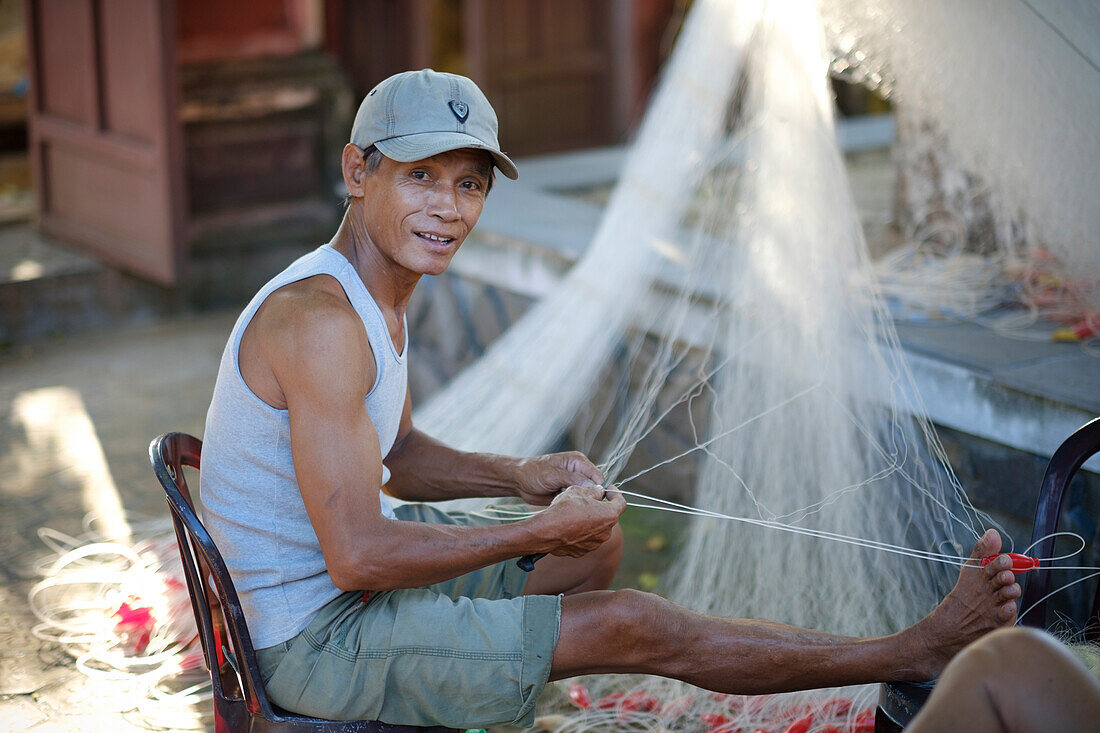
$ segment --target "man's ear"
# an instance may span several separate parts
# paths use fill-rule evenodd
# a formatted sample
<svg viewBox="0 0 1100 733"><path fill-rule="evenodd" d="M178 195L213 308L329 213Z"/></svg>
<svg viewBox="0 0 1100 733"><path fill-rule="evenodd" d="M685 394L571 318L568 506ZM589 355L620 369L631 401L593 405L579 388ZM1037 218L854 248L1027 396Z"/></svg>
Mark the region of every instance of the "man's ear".
<svg viewBox="0 0 1100 733"><path fill-rule="evenodd" d="M349 142L344 148L342 154L342 172L345 185L349 194L354 197L362 197L364 193L363 186L364 178L367 174L365 157L362 149Z"/></svg>

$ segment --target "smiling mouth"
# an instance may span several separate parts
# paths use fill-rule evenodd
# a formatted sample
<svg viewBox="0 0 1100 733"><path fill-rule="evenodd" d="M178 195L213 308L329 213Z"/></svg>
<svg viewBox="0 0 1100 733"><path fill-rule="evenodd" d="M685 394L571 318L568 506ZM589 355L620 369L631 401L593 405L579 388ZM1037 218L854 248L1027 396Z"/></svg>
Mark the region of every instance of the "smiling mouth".
<svg viewBox="0 0 1100 733"><path fill-rule="evenodd" d="M447 245L454 241L454 237L445 237L433 234L421 232L414 232L419 238L437 245Z"/></svg>

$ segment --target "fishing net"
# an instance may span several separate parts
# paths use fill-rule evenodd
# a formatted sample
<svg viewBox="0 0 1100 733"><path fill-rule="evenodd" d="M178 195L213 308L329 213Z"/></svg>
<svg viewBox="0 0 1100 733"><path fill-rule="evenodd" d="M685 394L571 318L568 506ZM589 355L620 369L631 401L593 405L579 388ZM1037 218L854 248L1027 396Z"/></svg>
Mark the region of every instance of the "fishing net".
<svg viewBox="0 0 1100 733"><path fill-rule="evenodd" d="M707 613L782 621L844 634L863 635L893 632L925 615L946 591L985 520L970 506L945 461L902 359L890 319L870 282L870 263L833 130L832 103L826 85L829 59L813 2L790 1L761 4L699 1L694 4L591 250L565 280L562 290L536 306L474 366L415 416L419 427L449 442L480 449L545 450L569 420L579 421L603 470L636 505L695 513L685 547L663 592L679 603ZM574 688L574 701L589 699L583 713L560 722L569 729L615 725L693 729L794 721L812 715L853 725L866 723L871 690L816 693L761 699L708 695L665 680L600 677ZM689 421L690 444L654 463L693 462L696 481L690 504L675 507L631 489L653 466L625 472L633 448L678 406ZM622 379L609 388L588 369L615 356Z"/></svg>

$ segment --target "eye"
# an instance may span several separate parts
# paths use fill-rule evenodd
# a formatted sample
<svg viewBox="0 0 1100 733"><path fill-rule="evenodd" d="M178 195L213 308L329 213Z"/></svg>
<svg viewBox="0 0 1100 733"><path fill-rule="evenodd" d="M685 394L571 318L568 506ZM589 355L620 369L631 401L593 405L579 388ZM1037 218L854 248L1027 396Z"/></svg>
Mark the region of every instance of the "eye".
<svg viewBox="0 0 1100 733"><path fill-rule="evenodd" d="M410 173L410 175L413 179L419 181L427 180L428 175L425 171L421 170L415 170Z"/></svg>
<svg viewBox="0 0 1100 733"><path fill-rule="evenodd" d="M467 179L460 184L465 189L475 191L481 190L482 187L480 182L476 180L471 179Z"/></svg>

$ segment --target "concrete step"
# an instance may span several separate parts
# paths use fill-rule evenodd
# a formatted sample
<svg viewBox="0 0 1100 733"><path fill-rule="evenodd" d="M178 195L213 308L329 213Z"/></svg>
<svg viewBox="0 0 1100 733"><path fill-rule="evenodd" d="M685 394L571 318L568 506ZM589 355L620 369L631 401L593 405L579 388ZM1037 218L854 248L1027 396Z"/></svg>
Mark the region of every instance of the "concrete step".
<svg viewBox="0 0 1100 733"><path fill-rule="evenodd" d="M176 308L176 297L166 290L121 273L63 244L42 235L31 222L21 221L0 227L0 350L6 350L72 333L145 320L171 312Z"/></svg>
<svg viewBox="0 0 1100 733"><path fill-rule="evenodd" d="M0 354L43 341L92 330L143 322L170 315L240 307L269 279L297 257L322 243L332 233L334 217L330 216L320 228L313 217L297 223L284 216L280 232L263 232L256 228L225 229L192 243L187 272L178 288L166 288L126 274L41 233L33 223L25 220L0 226Z"/></svg>

